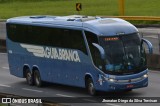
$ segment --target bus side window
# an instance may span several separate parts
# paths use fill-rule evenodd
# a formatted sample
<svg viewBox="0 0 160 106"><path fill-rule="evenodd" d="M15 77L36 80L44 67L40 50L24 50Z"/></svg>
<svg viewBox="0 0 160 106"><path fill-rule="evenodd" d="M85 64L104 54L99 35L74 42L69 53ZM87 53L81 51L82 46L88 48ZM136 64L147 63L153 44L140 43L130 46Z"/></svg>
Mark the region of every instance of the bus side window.
<svg viewBox="0 0 160 106"><path fill-rule="evenodd" d="M72 38L72 46L75 50L77 48L87 55L87 51L85 43L83 36L82 31L78 30L80 31L76 30L71 30L71 34L70 35Z"/></svg>
<svg viewBox="0 0 160 106"><path fill-rule="evenodd" d="M81 51L86 54L87 54L86 46L84 40L83 36L82 31L78 30L67 29L61 28L51 28L50 27L51 31L50 35L49 40L52 44L51 46L56 47L65 48L72 49L76 49Z"/></svg>
<svg viewBox="0 0 160 106"><path fill-rule="evenodd" d="M93 33L86 31L85 30L85 34L87 39L91 54L92 58L94 63L97 68L102 69L102 62L101 57L99 51L96 47L94 47L92 43L97 43L98 45L98 40L97 35L96 35Z"/></svg>
<svg viewBox="0 0 160 106"><path fill-rule="evenodd" d="M17 24L13 24L7 23L7 31L8 29L7 34L9 39L15 42L25 42L27 37L26 34L26 26L25 25Z"/></svg>
<svg viewBox="0 0 160 106"><path fill-rule="evenodd" d="M66 29L62 28L45 27L39 26L26 25L16 24L7 24L7 30L9 30L8 33L8 38L12 40L13 41L22 43L38 45L49 46L62 48L75 49L79 50L85 54L88 55L82 32L81 30Z"/></svg>

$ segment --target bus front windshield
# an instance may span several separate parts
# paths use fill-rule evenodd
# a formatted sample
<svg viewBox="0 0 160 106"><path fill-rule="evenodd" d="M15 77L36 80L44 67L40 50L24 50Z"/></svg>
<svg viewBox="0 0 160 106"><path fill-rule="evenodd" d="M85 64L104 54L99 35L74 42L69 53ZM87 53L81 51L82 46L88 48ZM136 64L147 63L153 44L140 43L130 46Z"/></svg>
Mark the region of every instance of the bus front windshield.
<svg viewBox="0 0 160 106"><path fill-rule="evenodd" d="M99 38L100 44L104 49L106 54L105 63L105 65L104 72L112 74L131 74L142 71L145 69L146 69L146 62L145 51L143 47L142 46L139 34L137 33L133 34L127 35L113 36L115 37L106 37L102 36Z"/></svg>

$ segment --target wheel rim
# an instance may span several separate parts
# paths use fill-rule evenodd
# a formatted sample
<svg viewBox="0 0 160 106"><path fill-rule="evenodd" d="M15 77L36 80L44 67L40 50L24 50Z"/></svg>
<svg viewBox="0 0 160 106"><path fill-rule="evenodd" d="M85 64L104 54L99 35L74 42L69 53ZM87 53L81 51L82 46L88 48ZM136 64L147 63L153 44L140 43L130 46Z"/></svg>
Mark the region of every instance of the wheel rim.
<svg viewBox="0 0 160 106"><path fill-rule="evenodd" d="M90 94L93 95L94 95L95 91L94 86L92 82L90 82L88 88Z"/></svg>
<svg viewBox="0 0 160 106"><path fill-rule="evenodd" d="M39 74L38 76L36 72L36 79L35 77L36 85L40 85L40 79Z"/></svg>
<svg viewBox="0 0 160 106"><path fill-rule="evenodd" d="M26 77L28 84L31 84L32 82L32 77L30 72L27 72L27 77Z"/></svg>

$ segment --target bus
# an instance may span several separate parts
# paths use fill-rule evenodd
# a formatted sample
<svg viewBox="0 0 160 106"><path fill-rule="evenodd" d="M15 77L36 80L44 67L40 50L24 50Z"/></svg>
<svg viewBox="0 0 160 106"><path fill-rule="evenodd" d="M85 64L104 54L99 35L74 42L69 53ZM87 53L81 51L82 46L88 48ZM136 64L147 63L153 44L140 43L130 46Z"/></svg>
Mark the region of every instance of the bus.
<svg viewBox="0 0 160 106"><path fill-rule="evenodd" d="M42 86L45 82L54 83L71 86L86 88L90 95L95 95L99 91L130 91L137 88L148 87L148 72L145 47L147 47L149 53L152 53L152 44L148 40L141 38L139 33L136 27L128 22L124 20L117 18L105 18L99 17L78 15L60 16L38 16L26 16L16 17L8 19L6 23L7 35L6 39L7 45L8 59L10 71L10 74L22 78L26 78L27 83L30 85Z"/></svg>

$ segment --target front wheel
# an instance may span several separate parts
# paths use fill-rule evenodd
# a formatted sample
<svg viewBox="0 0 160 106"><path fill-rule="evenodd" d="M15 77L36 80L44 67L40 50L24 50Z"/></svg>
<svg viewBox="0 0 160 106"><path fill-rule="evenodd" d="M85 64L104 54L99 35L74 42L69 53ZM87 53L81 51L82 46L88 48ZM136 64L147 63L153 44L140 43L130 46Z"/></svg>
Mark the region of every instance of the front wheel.
<svg viewBox="0 0 160 106"><path fill-rule="evenodd" d="M86 86L88 93L93 96L96 95L96 92L93 81L90 77L88 80L87 78Z"/></svg>
<svg viewBox="0 0 160 106"><path fill-rule="evenodd" d="M42 85L41 77L39 72L40 71L36 70L34 72L34 82L37 87L41 87Z"/></svg>

